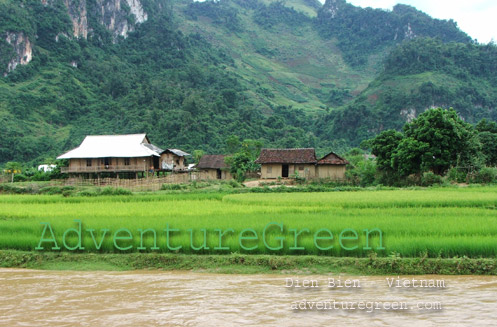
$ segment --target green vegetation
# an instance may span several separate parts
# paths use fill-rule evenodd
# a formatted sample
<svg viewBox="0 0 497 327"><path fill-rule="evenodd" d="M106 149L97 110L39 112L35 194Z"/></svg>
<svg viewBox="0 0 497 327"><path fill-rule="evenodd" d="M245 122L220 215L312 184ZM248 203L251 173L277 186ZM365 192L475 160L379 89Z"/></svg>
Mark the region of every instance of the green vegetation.
<svg viewBox="0 0 497 327"><path fill-rule="evenodd" d="M377 180L385 184L394 185L400 185L410 179L417 183L426 186L443 183L442 176L446 175L446 179L451 182L484 183L496 183L495 157L492 151L493 145L488 143L496 137L497 124L482 120L476 128L464 122L452 108L448 110L439 108L426 111L411 122L405 124L403 133L392 130L383 131L374 138L363 143L363 146L370 147L372 152L376 157L378 176ZM365 185L374 185L374 179Z"/></svg>
<svg viewBox="0 0 497 327"><path fill-rule="evenodd" d="M497 48L495 44L484 45L469 43L444 43L438 39L419 38L404 42L392 50L385 60L384 69L364 91L350 103L338 110L331 111L319 125L323 132L317 134L319 139L327 135L337 135L357 146L362 140L370 138L387 129L400 130L406 122L411 120L426 110L435 107L454 108L467 123L475 124L485 118L493 121L497 120L496 109L497 102L496 77L492 72L496 70Z"/></svg>
<svg viewBox="0 0 497 327"><path fill-rule="evenodd" d="M497 255L496 220L497 193L495 187L469 187L465 188L437 188L422 190L366 191L321 193L221 194L223 193L162 194L85 197L64 197L60 195L4 195L0 197L0 249L31 251L39 244L45 225L39 223L49 223L55 234L58 245L65 251L62 234L69 228L78 228L77 219L82 221L82 245L85 249L76 252L122 252L115 247L113 235L120 228L130 229L134 240L119 241L122 248L132 246L126 252L168 252L190 254L251 254L306 255L366 257L373 255L380 257L398 256L404 258L414 257L443 258L463 257L476 258L493 258ZM314 233L323 228L330 229L335 239L318 241L320 248L333 247L321 251L315 244ZM339 243L342 236L351 236L350 232L340 236L345 229L357 230L359 240L345 241L345 247L359 246L354 250L347 250ZM374 251L365 249L366 238L363 229L382 230L384 251L376 248L380 247L379 233L370 233L369 242ZM244 241L245 250L239 243L239 233L245 229L253 229L259 239ZM157 230L157 249L153 251L153 232L144 233L144 249L139 250L141 239L139 229ZM76 233L69 232L66 245L73 247L79 242ZM295 245L295 229L300 231L306 228L310 231L301 233L297 239L298 246L306 250L289 249ZM172 250L166 246L166 231L168 223L170 231L170 248L182 246L182 249ZM276 250L268 249L263 240L271 247L278 247L280 235L284 237L283 248ZM231 228L235 231L225 233L219 247L219 229L224 231ZM59 252L51 249L53 242L46 242L41 245L49 252ZM266 226L272 222L284 224L283 232L275 225ZM94 229L95 241L85 229ZM205 249L203 228L207 236ZM97 250L97 246L103 238L101 249ZM48 230L43 238L51 238ZM225 246L230 249L214 249ZM265 227L267 233L264 239L263 234Z"/></svg>
<svg viewBox="0 0 497 327"><path fill-rule="evenodd" d="M387 274L398 275L434 274L451 275L497 275L497 259L473 259L465 257L449 259L435 258L400 258L396 256L385 258L372 256L368 258L342 258L319 256L285 256L232 254L228 255L209 255L155 254L84 254L44 252L40 253L6 250L0 250L0 267L11 267L56 270L118 270L149 269L154 268L164 270L188 270L217 273L231 273L244 274L251 273L318 274L341 273L361 275L383 275Z"/></svg>
<svg viewBox="0 0 497 327"><path fill-rule="evenodd" d="M322 34L327 37L336 37L339 41L338 45L345 55L346 60L353 65L363 65L367 63L368 56L375 52L379 52L390 46L416 37L413 35L427 37L438 37L445 42L452 41L466 43L472 41L468 36L457 28L457 24L453 21L443 21L432 18L424 13L417 10L413 7L407 5L397 4L391 12L380 9L360 8L347 3L343 0L328 1L319 13L318 22Z"/></svg>
<svg viewBox="0 0 497 327"><path fill-rule="evenodd" d="M435 20L411 7L398 4L392 12L358 8L340 1L322 6L315 0L228 0L203 2L152 0L142 1L149 20L134 27L126 39L114 35L102 24L97 1L87 1L89 38L73 37L72 24L64 1L54 0L45 5L37 0L2 0L0 4L0 34L21 32L31 40L33 61L5 75L8 63L15 55L14 48L0 36L0 123L4 129L0 136L0 164L15 161L31 164L42 163L79 144L86 134L147 132L155 144L164 147L176 147L192 153L196 150L212 153L228 152L223 141L229 135L260 141L267 147L315 147L320 151L343 152L387 128L400 129L410 115L415 115L432 106L454 107L470 124L485 118L495 120L495 77L491 74L495 69L495 45L476 45L451 21ZM131 25L135 18L124 5L116 17L124 17ZM70 0L70 11L77 17L79 0ZM338 16L329 18L330 6L339 6ZM408 42L408 26L418 38Z"/></svg>
<svg viewBox="0 0 497 327"><path fill-rule="evenodd" d="M232 134L227 140L227 150L231 155L225 159L230 168L230 172L238 182L243 182L247 173L250 172L256 172L260 169L260 165L254 163L257 158L263 145L262 142L248 139L241 142L238 137Z"/></svg>

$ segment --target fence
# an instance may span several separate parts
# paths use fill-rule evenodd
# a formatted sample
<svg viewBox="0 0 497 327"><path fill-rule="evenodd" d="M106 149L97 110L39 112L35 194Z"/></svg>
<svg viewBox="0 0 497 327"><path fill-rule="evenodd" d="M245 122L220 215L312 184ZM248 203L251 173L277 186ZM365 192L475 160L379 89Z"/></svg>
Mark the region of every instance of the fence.
<svg viewBox="0 0 497 327"><path fill-rule="evenodd" d="M156 191L161 189L162 184L170 184L189 183L193 181L209 180L209 174L204 172L194 172L190 173L185 173L173 174L162 177L153 177L133 179L103 178L95 179L71 178L64 180L64 185L81 186L105 186L117 188L123 188L130 189L134 191Z"/></svg>

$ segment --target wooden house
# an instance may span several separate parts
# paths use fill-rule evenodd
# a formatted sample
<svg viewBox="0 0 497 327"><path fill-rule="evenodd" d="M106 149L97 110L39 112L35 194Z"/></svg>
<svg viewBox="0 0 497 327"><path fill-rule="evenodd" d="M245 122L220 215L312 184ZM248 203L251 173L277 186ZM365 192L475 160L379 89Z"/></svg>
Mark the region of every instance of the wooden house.
<svg viewBox="0 0 497 327"><path fill-rule="evenodd" d="M200 160L196 167L197 170L203 173L205 179L232 179L232 176L229 170L229 166L225 162L225 155L203 155Z"/></svg>
<svg viewBox="0 0 497 327"><path fill-rule="evenodd" d="M131 173L165 171L169 163L172 169L184 170L185 164L184 157L189 155L181 150L173 149L164 150L152 144L146 134L131 134L129 135L109 135L87 136L79 146L61 155L56 159L65 159L69 160L69 166L61 168L61 172L70 174Z"/></svg>
<svg viewBox="0 0 497 327"><path fill-rule="evenodd" d="M261 165L261 178L266 179L286 178L299 176L307 179L318 178L326 178L340 180L345 178L345 167L349 162L332 152L318 160L316 157L314 148L301 148L297 149L262 149L259 157L255 162Z"/></svg>
<svg viewBox="0 0 497 327"><path fill-rule="evenodd" d="M161 165L161 169L167 171L186 171L188 167L186 164L185 156L186 157L191 155L179 149L165 149L161 154L160 159Z"/></svg>

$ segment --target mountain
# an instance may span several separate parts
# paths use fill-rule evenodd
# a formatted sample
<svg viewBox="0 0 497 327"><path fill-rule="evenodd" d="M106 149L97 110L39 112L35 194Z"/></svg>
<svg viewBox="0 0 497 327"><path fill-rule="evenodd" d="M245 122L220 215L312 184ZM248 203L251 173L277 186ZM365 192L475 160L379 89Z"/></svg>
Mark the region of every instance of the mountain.
<svg viewBox="0 0 497 327"><path fill-rule="evenodd" d="M323 5L316 0L226 0L199 2L187 0L0 0L0 123L3 129L0 135L0 163L8 161L40 162L79 144L86 134L147 132L155 144L164 147L177 147L189 151L200 149L210 152L225 152L225 140L229 135L262 140L267 147L316 147L321 152L331 149L341 151L386 128L398 128L407 120L431 106L453 106L471 123L483 117L495 119L496 85L490 69L495 69L495 45L477 45L452 21L436 20L410 6L398 5L391 11L355 7L342 0L329 0Z"/></svg>

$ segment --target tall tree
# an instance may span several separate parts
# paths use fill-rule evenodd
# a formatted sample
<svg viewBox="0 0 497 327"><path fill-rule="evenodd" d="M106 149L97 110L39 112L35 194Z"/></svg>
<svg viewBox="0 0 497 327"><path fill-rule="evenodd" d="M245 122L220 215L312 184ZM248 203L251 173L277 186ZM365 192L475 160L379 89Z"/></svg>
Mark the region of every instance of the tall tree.
<svg viewBox="0 0 497 327"><path fill-rule="evenodd" d="M418 142L416 143L410 142L409 146L410 150L416 150L412 148L418 144L420 148L416 151L421 157L421 170L426 171L431 170L435 173L440 175L447 171L451 166L456 166L461 159L476 156L478 151L477 145L474 141L476 135L472 126L466 123L458 116L456 111L451 108L447 110L440 108L428 110L421 114L415 119L411 123L407 123L404 127L404 136Z"/></svg>

